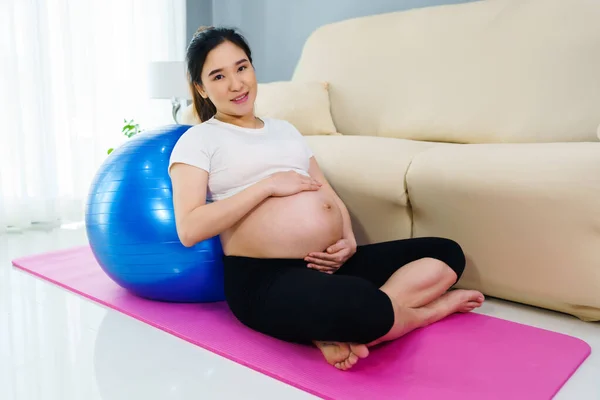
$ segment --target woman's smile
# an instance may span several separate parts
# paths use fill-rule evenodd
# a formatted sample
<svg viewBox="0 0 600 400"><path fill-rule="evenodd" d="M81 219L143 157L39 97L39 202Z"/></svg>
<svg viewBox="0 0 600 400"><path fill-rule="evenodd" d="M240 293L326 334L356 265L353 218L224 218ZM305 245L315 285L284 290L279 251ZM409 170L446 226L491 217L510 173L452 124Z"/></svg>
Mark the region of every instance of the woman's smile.
<svg viewBox="0 0 600 400"><path fill-rule="evenodd" d="M245 103L248 99L249 92L245 92L245 93L231 100L233 102L236 104L240 104Z"/></svg>

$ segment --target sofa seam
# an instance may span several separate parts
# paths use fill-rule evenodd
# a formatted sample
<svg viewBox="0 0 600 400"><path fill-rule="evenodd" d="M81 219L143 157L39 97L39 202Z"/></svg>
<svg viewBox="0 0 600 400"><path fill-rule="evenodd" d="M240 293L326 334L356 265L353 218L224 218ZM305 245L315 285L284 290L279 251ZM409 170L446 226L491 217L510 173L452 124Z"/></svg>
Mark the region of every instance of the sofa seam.
<svg viewBox="0 0 600 400"><path fill-rule="evenodd" d="M410 160L407 166L406 171L404 175L404 183L406 199L407 207L410 213L410 224L411 222L410 231L410 238L414 238L415 215L413 205L410 194L408 180L408 176L411 170L412 165L416 158L423 154L428 152L432 150L438 146L435 146L424 150L414 155Z"/></svg>
<svg viewBox="0 0 600 400"><path fill-rule="evenodd" d="M416 157L417 156L413 156L407 166L406 171L404 175L404 182L405 192L407 207L409 211L410 215L410 238L414 238L414 211L409 192L408 179L408 175L411 168L413 162Z"/></svg>

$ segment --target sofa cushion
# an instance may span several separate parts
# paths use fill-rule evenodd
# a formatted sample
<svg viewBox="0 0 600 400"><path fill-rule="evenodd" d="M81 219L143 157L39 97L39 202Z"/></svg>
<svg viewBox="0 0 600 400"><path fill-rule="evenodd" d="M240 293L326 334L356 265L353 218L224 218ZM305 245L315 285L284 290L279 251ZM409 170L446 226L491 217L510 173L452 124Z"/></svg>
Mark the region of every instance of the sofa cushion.
<svg viewBox="0 0 600 400"><path fill-rule="evenodd" d="M416 155L407 174L408 193L413 212L414 236L440 236L452 238L461 244L467 256L468 264L459 286L479 289L492 296L570 313L584 319L600 319L600 264L600 206L600 143L567 143L563 144L527 144L453 145L434 148Z"/></svg>
<svg viewBox="0 0 600 400"><path fill-rule="evenodd" d="M338 131L348 135L369 135L421 140L473 143L580 141L597 141L596 131L600 116L600 0L490 0L423 8L352 19L324 26L315 31L306 42L293 79L304 81L329 81L332 116Z"/></svg>
<svg viewBox="0 0 600 400"><path fill-rule="evenodd" d="M387 138L378 138L355 136L307 136L306 139L327 179L348 208L352 218L354 232L359 244L364 244L410 237L412 225L410 207L407 197L405 181L405 176L411 162L415 155L437 145L436 144Z"/></svg>
<svg viewBox="0 0 600 400"><path fill-rule="evenodd" d="M286 120L296 127L304 135L336 135L337 131L331 116L328 86L327 82L299 82L284 81L259 84L255 106L255 114L259 117L267 117Z"/></svg>

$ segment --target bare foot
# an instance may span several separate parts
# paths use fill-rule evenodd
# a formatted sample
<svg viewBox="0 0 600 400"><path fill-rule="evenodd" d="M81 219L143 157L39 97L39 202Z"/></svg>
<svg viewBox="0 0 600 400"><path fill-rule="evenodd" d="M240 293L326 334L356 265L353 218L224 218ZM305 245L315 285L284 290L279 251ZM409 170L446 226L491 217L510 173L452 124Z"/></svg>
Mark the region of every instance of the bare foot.
<svg viewBox="0 0 600 400"><path fill-rule="evenodd" d="M366 345L362 344L353 344L337 342L315 342L315 344L321 351L328 363L341 370L348 370L357 363L359 358L365 358L369 355L369 351Z"/></svg>
<svg viewBox="0 0 600 400"><path fill-rule="evenodd" d="M394 340L418 328L422 328L437 322L447 317L452 314L459 312L464 313L469 312L481 306L485 299L483 294L477 291L471 290L459 290L461 289L447 292L435 300L425 306L414 308L409 308L395 305L396 321L391 330L384 336L367 345L369 347L375 346L383 342Z"/></svg>
<svg viewBox="0 0 600 400"><path fill-rule="evenodd" d="M485 299L483 294L478 291L457 289L447 292L434 302L440 302L449 308L450 313L457 313L455 312L465 313L470 312L482 305Z"/></svg>

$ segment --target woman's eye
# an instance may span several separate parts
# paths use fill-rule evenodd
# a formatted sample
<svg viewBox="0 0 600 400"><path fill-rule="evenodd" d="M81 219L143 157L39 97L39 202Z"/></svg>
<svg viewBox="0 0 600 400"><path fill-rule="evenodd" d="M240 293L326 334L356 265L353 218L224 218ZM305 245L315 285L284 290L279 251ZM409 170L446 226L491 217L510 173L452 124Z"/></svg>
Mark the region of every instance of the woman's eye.
<svg viewBox="0 0 600 400"><path fill-rule="evenodd" d="M248 67L246 66L240 66L238 70L238 71L242 71Z"/></svg>
<svg viewBox="0 0 600 400"><path fill-rule="evenodd" d="M223 75L219 74L220 75L216 75L214 79L215 80L219 80L223 78Z"/></svg>

